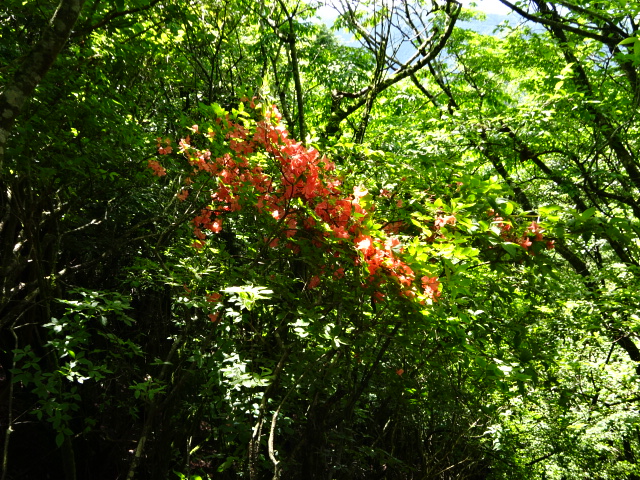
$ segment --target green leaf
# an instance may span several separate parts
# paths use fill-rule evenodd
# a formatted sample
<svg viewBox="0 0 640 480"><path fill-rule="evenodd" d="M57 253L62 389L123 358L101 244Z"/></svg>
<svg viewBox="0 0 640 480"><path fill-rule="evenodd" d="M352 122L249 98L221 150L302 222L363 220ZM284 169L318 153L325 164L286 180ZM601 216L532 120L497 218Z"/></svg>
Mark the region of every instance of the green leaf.
<svg viewBox="0 0 640 480"><path fill-rule="evenodd" d="M510 243L503 243L502 246L505 251L514 259L517 255L517 251L518 247L516 244Z"/></svg>
<svg viewBox="0 0 640 480"><path fill-rule="evenodd" d="M582 222L586 221L588 219L594 215L596 211L596 207L591 207L580 214L579 220Z"/></svg>
<svg viewBox="0 0 640 480"><path fill-rule="evenodd" d="M618 45L624 45L640 42L640 38L632 36L633 37L629 37L621 41Z"/></svg>

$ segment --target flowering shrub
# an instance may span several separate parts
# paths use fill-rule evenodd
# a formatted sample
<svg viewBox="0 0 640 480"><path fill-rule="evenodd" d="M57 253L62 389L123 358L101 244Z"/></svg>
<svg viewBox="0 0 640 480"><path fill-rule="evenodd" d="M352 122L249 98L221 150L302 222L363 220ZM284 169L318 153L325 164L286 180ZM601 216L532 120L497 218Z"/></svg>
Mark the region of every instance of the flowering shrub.
<svg viewBox="0 0 640 480"><path fill-rule="evenodd" d="M304 272L297 272L307 291L322 288L327 282L341 280L347 275L369 293L376 302L384 299L387 293L393 292L394 298L424 303L436 301L442 296L437 256L448 262L450 280L454 263L478 261L478 251L464 247L473 243L473 236L479 234L490 240L490 251L500 242L513 259L517 254L515 248L518 244L525 254L532 255L553 247L553 241L545 241L542 227L534 221L514 228L515 223L490 210L488 214L492 227L483 232L478 222L461 211L443 211L441 202L432 204L432 215L412 214L414 225L420 229L407 245L401 233L406 227L405 221L376 222L374 198L362 185L349 185L336 169L335 164L316 150L292 139L282 124L280 114L275 106L265 107L246 100L232 116L217 107L215 120L208 125L192 125L191 135L179 140L178 158L187 160L188 168L176 197L181 203L189 200L198 212L191 218L194 240L191 245L197 250L203 249L211 238L226 229L240 233L261 256L270 250L280 258L300 259L303 254L307 267ZM393 202L399 210L407 207L384 188L376 198ZM170 140L158 138L158 154L167 156L173 153ZM166 175L166 169L157 161L150 161L149 166L157 176ZM212 316L211 321L217 321L220 316Z"/></svg>
<svg viewBox="0 0 640 480"><path fill-rule="evenodd" d="M275 106L265 108L248 101L257 118L244 111L244 103L234 118L227 114L205 127L195 125L191 126L192 135L179 140L180 152L191 167L176 198L184 203L192 192L201 192L207 184L207 203L192 220L194 240L192 247L202 249L210 236L220 233L225 227L225 218L237 212L251 210L268 226L260 240L269 249L283 249L293 255L299 254L302 248L312 248L323 254L323 263L315 274L306 279L306 289L321 287L325 274L337 279L344 277L346 268L361 269L363 288L372 288L375 300L384 298L382 286L393 285L403 296L421 301L436 300L440 294L440 283L435 276L418 276L403 258L403 246L392 230L382 228L373 221L374 206L368 191L361 186L347 187L336 170L335 164L317 151L291 139L282 124L280 114ZM169 140L158 139L158 154L165 155L173 153ZM148 163L156 176L166 175L166 171L156 160Z"/></svg>
<svg viewBox="0 0 640 480"><path fill-rule="evenodd" d="M212 327L206 331L216 343L207 364L211 370L224 365L219 404L223 412L216 420L234 418L239 433L245 424L252 424L247 458L250 466L260 449L263 426L273 405L279 405L271 418L270 443L276 443L289 419L313 410L305 393L323 385L345 384L353 409L366 390L391 387L391 397L423 373L411 361L417 351L412 339L430 338L434 345L454 345L457 351L474 352L474 374L482 381L507 383L502 377L493 376L493 364L468 332L473 329L473 297L499 275L491 267L521 267L524 259L536 261L523 239L540 244L544 230L525 216L511 215L514 207L501 197L495 213L487 214L490 195L476 194L492 187L466 175L448 191L433 193L408 177L398 176L402 185L366 178L366 185L342 174L330 158L288 136L276 107L263 107L247 101L231 114L212 106L213 121L190 126L190 135L180 139L175 149L167 139L158 139L158 159L148 165L175 196L175 204L183 208L189 221L188 242L175 248L189 258L175 263L173 285L184 285L178 301L189 308L184 328L191 328L191 318ZM194 353L185 353L187 359L203 356L200 342L192 342ZM265 387L260 405L255 404L255 389ZM339 418L343 407L337 402L332 414ZM446 277L446 295L440 281ZM191 316L194 309L204 315Z"/></svg>

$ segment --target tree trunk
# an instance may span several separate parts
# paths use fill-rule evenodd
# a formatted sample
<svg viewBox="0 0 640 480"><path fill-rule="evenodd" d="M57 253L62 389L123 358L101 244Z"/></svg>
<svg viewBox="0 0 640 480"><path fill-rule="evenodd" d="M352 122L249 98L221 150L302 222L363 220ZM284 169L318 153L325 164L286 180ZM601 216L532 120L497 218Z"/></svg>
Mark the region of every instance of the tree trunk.
<svg viewBox="0 0 640 480"><path fill-rule="evenodd" d="M0 93L0 171L2 170L4 159L4 149L9 137L11 130L25 103L31 96L38 85L50 69L70 35L72 30L78 19L85 0L61 0L48 26L43 33L41 38L31 50L13 76Z"/></svg>

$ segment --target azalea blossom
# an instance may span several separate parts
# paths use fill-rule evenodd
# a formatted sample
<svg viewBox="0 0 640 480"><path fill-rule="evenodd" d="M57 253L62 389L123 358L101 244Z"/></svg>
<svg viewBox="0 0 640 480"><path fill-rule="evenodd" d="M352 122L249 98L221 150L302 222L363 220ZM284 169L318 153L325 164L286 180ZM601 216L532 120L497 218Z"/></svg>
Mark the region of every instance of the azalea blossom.
<svg viewBox="0 0 640 480"><path fill-rule="evenodd" d="M162 167L159 162L158 162L154 160L149 160L148 163L148 167L153 171L153 175L157 176L159 177L164 176L167 174L165 168Z"/></svg>
<svg viewBox="0 0 640 480"><path fill-rule="evenodd" d="M440 283L436 277L423 276L421 279L421 283L424 290L424 294L431 297L434 301L440 296L441 292L439 291L439 287Z"/></svg>
<svg viewBox="0 0 640 480"><path fill-rule="evenodd" d="M206 296L206 300L209 302L220 302L222 295L219 293L212 293Z"/></svg>
<svg viewBox="0 0 640 480"><path fill-rule="evenodd" d="M368 190L366 188L358 186L357 185L354 189L353 196L354 194L355 199L358 199L363 197L367 195L368 194Z"/></svg>
<svg viewBox="0 0 640 480"><path fill-rule="evenodd" d="M317 276L313 276L309 281L307 285L309 289L313 289L317 287L320 283L320 278L316 275Z"/></svg>
<svg viewBox="0 0 640 480"><path fill-rule="evenodd" d="M435 220L434 224L435 228L440 228L448 224L448 225L452 225L452 226L456 224L456 220L455 216L451 215L443 217L437 217Z"/></svg>
<svg viewBox="0 0 640 480"><path fill-rule="evenodd" d="M184 189L181 192L175 196L181 201L185 201L189 194L189 191Z"/></svg>

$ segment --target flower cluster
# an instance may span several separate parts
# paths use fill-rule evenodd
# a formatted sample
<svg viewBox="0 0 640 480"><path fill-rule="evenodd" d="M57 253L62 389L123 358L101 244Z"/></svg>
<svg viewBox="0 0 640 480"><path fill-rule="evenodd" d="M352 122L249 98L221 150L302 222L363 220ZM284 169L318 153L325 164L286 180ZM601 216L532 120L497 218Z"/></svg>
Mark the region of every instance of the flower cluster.
<svg viewBox="0 0 640 480"><path fill-rule="evenodd" d="M156 144L158 149L158 153L162 155L164 155L172 153L171 140L167 138L163 140L160 136L156 140Z"/></svg>
<svg viewBox="0 0 640 480"><path fill-rule="evenodd" d="M159 177L164 176L167 174L165 168L161 166L159 162L154 160L149 160L148 163L148 168L150 168L151 169L153 174Z"/></svg>
<svg viewBox="0 0 640 480"><path fill-rule="evenodd" d="M370 217L374 207L369 205L370 196L365 188L344 189L341 178L334 173L335 164L315 150L289 138L287 130L281 125L281 117L274 105L252 128L228 118L216 119L216 127L201 135L227 145L227 151L216 156L208 149L197 149L189 136L180 140L180 150L193 168L177 198L182 201L186 200L197 176L204 173L214 179L209 202L192 221L196 240L194 246L201 249L209 232L216 233L222 231L224 215L247 208L252 208L273 224L273 230L264 240L269 247L276 248L283 246L296 254L305 241L327 254L327 264L307 282L307 289L316 288L322 284L321 276L327 268L332 270L332 277L338 279L344 277L346 264L340 262L334 267L329 266L332 257L348 258L353 266L362 266L365 273L365 286L374 289L374 296L382 299L381 286L393 283L405 297L436 300L440 294L438 278L422 277L421 281L416 281L416 275L397 253L402 251L399 240L386 231L371 226ZM168 143L163 146L158 142L158 153L167 154ZM445 218L443 224L455 224L455 218ZM190 130L198 135L201 128L195 124Z"/></svg>
<svg viewBox="0 0 640 480"><path fill-rule="evenodd" d="M504 241L515 243L519 245L530 255L535 255L536 250L532 248L535 242L545 242L545 248L549 250L554 248L554 240L545 240L543 234L544 230L536 221L532 221L525 229L521 235L516 234L512 224L496 214L493 210L489 210L488 215L492 218L493 222L500 230L500 236Z"/></svg>

